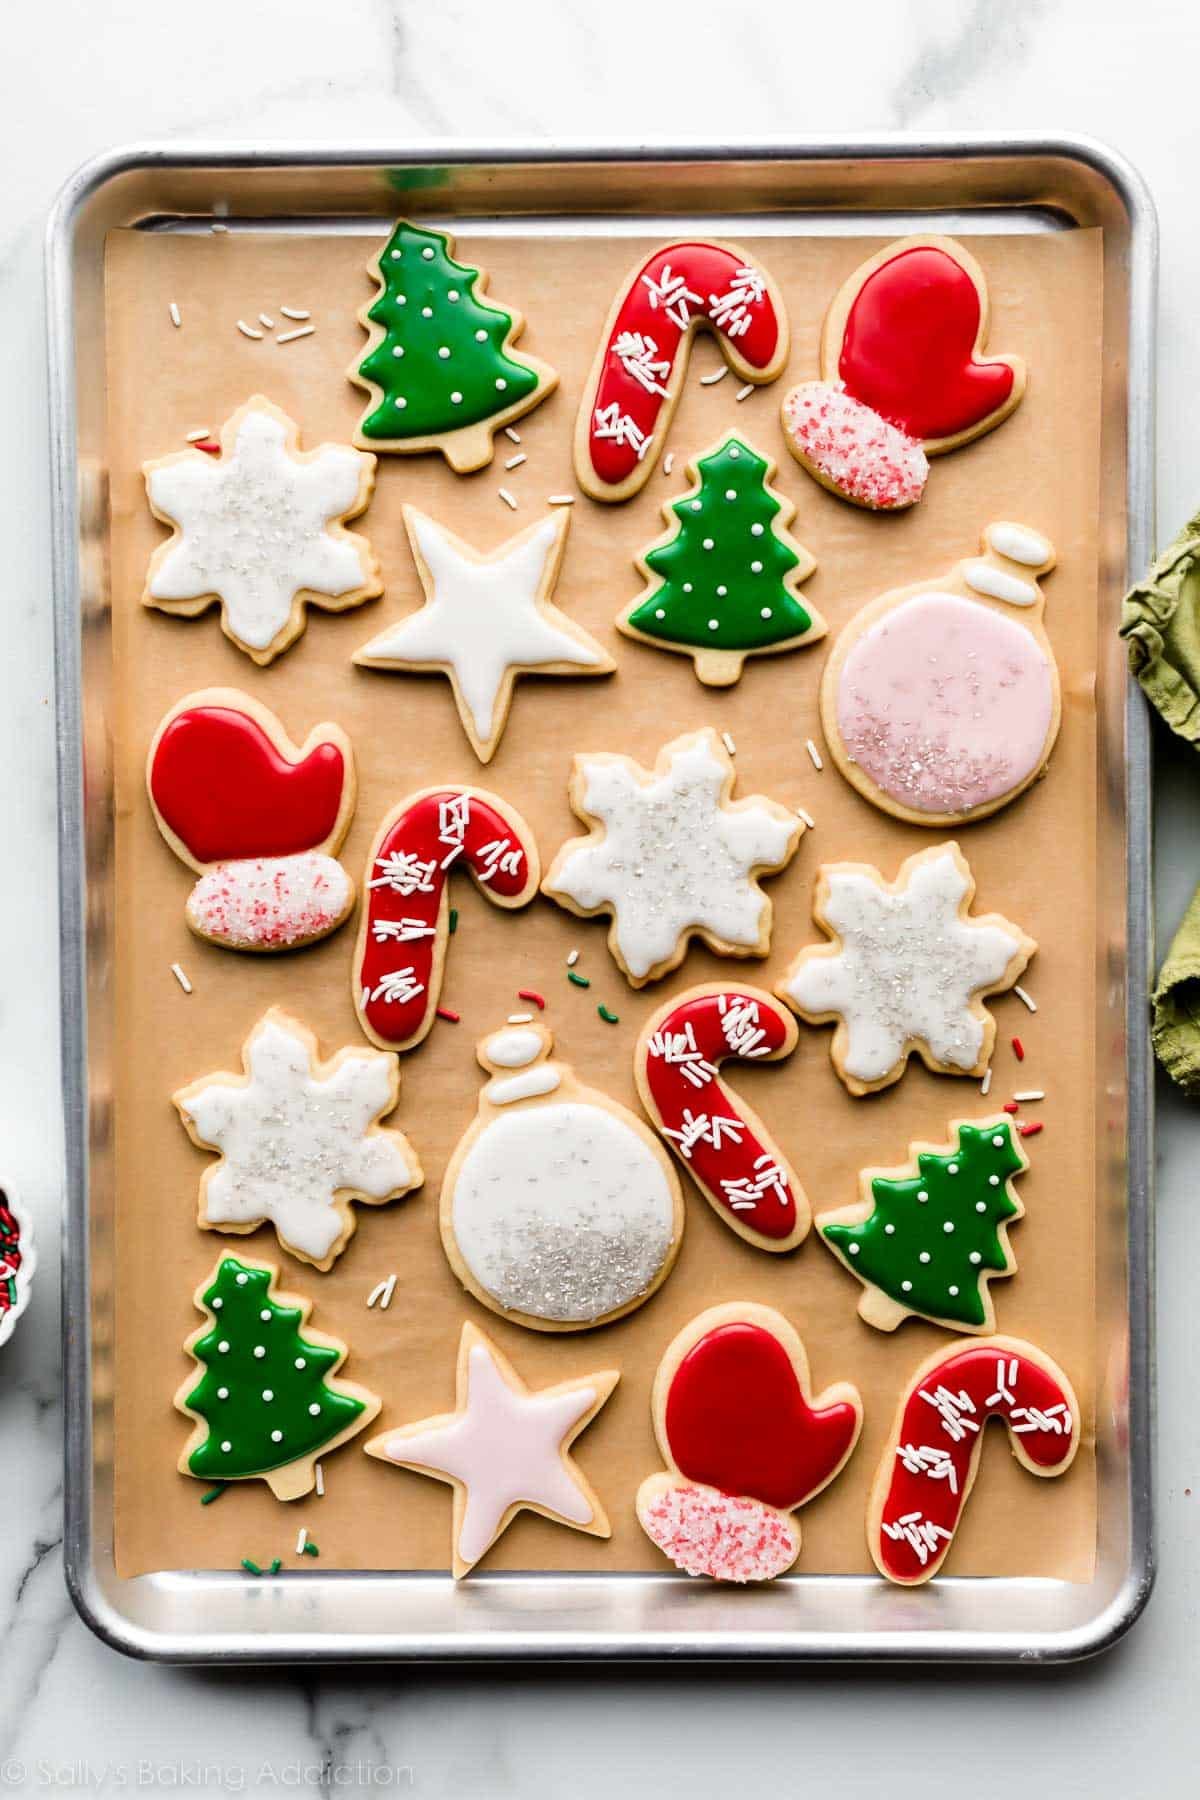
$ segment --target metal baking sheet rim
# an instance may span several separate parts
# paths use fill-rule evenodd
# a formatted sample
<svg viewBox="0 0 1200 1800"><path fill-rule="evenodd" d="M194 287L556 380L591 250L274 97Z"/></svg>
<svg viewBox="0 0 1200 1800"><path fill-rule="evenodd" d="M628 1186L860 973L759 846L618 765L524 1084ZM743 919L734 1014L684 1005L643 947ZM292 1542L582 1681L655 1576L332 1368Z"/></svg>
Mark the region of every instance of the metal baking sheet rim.
<svg viewBox="0 0 1200 1800"><path fill-rule="evenodd" d="M958 208L1014 207L994 191L981 203L970 176L989 166L1063 165L1106 192L1123 219L1122 275L1127 287L1126 568L1139 570L1153 554L1154 347L1158 233L1152 197L1136 170L1105 146L1081 136L925 137L894 134L850 142L796 139L716 146L699 143L539 144L136 145L88 162L63 187L48 222L46 249L59 810L62 1061L66 1166L63 1249L63 1326L66 1399L64 1552L67 1584L78 1613L102 1641L131 1656L172 1662L461 1661L794 1661L1060 1663L1100 1653L1121 1638L1144 1609L1154 1578L1152 1473L1154 1438L1152 1143L1154 1091L1144 1002L1152 960L1150 731L1146 704L1128 679L1120 709L1124 770L1100 766L1123 809L1125 832L1125 947L1117 974L1125 1011L1126 1365L1127 1418L1109 1422L1114 1443L1098 1443L1098 1493L1112 1488L1126 1511L1117 1579L1080 1585L1053 1581L944 1579L914 1593L865 1577L794 1577L751 1596L662 1576L484 1575L457 1589L447 1576L378 1572L286 1575L263 1587L235 1575L183 1572L121 1580L98 1527L94 1424L89 1128L87 968L89 870L85 838L83 636L105 620L103 603L89 615L83 534L88 504L99 504L80 457L75 333L85 268L78 240L96 201L122 177L180 174L268 184L271 172L502 168L572 171L722 166L722 194L736 197L733 170L782 168L783 211L829 167L871 173L876 190L905 182L906 207L824 201L825 223L853 213L862 227L882 212L919 213L935 169L959 166ZM1095 1603L1066 1623L1067 1598L1095 1590ZM942 174L938 215L956 210ZM100 229L90 272L98 296ZM811 1622L817 1609L836 1618L827 1628ZM685 188L680 210L701 210Z"/></svg>

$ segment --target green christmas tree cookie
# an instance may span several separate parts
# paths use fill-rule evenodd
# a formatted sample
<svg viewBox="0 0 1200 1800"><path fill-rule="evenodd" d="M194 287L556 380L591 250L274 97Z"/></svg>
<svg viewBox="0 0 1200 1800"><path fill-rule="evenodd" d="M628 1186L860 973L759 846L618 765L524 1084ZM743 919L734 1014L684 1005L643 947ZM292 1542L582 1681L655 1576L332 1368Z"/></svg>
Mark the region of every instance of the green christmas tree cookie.
<svg viewBox="0 0 1200 1800"><path fill-rule="evenodd" d="M746 656L790 650L823 637L827 625L814 607L802 605L794 590L816 567L814 558L787 530L796 508L770 485L777 466L732 430L687 468L693 485L680 499L663 504L663 516L671 529L636 560L649 585L615 622L630 637L693 657L697 678L707 686L727 686L739 680Z"/></svg>
<svg viewBox="0 0 1200 1800"><path fill-rule="evenodd" d="M366 355L349 370L349 378L370 393L371 401L355 432L355 443L367 449L401 452L439 450L459 473L478 469L492 460L494 433L532 408L555 387L558 375L547 365L511 347L524 325L522 314L481 297L488 278L480 270L453 260L453 240L445 233L401 221L368 269L381 291L358 315L370 338Z"/></svg>
<svg viewBox="0 0 1200 1800"><path fill-rule="evenodd" d="M956 1120L949 1128L956 1136L954 1147L914 1144L904 1169L869 1169L860 1175L861 1199L854 1206L821 1216L816 1222L822 1239L864 1286L858 1313L868 1323L888 1332L913 1313L953 1329L982 1334L995 1331L994 1310L988 1284L992 1276L1013 1274L1017 1268L1007 1240L1007 1226L1024 1215L1011 1180L1030 1166L1006 1116L977 1125Z"/></svg>
<svg viewBox="0 0 1200 1800"><path fill-rule="evenodd" d="M279 1500L290 1500L308 1493L314 1485L314 1459L364 1429L381 1410L378 1397L356 1384L332 1379L347 1355L346 1344L317 1332L302 1332L312 1305L307 1300L275 1291L276 1267L226 1254L194 1295L196 1304L211 1320L193 1333L184 1346L202 1368L198 1379L190 1375L175 1395L175 1405L197 1423L177 1465L182 1472L207 1481L263 1478Z"/></svg>

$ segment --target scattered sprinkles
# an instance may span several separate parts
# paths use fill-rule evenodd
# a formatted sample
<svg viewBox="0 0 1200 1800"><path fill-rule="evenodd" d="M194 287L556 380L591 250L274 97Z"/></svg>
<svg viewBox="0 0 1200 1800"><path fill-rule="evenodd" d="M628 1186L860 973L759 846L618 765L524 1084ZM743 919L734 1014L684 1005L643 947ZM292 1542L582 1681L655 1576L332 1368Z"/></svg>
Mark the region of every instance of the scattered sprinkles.
<svg viewBox="0 0 1200 1800"><path fill-rule="evenodd" d="M169 306L169 315L173 326L178 329L182 324L182 318L179 306L176 302L172 301Z"/></svg>
<svg viewBox="0 0 1200 1800"><path fill-rule="evenodd" d="M261 1576L263 1572L262 1568L250 1558L246 1557L241 1560L241 1568L253 1576Z"/></svg>
<svg viewBox="0 0 1200 1800"><path fill-rule="evenodd" d="M504 428L506 436L515 444L521 444L521 438L518 432L510 426Z"/></svg>
<svg viewBox="0 0 1200 1800"><path fill-rule="evenodd" d="M1036 1135L1043 1131L1044 1126L1041 1121L1024 1123L1018 1127L1019 1136L1028 1137Z"/></svg>
<svg viewBox="0 0 1200 1800"><path fill-rule="evenodd" d="M674 462L674 451L668 451L665 456L663 463L663 471L665 477L671 474Z"/></svg>
<svg viewBox="0 0 1200 1800"><path fill-rule="evenodd" d="M277 344L282 345L313 334L315 328L309 324L278 335L275 340Z"/></svg>
<svg viewBox="0 0 1200 1800"><path fill-rule="evenodd" d="M605 1022L611 1024L615 1024L619 1023L619 1016L613 1013L603 1004L599 1004L597 1010L599 1017Z"/></svg>
<svg viewBox="0 0 1200 1800"><path fill-rule="evenodd" d="M511 470L520 466L528 460L527 455L523 452L519 452L506 460L504 465L506 470Z"/></svg>
<svg viewBox="0 0 1200 1800"><path fill-rule="evenodd" d="M570 505L574 504L575 496L568 494L556 494L548 497L548 504L553 505Z"/></svg>
<svg viewBox="0 0 1200 1800"><path fill-rule="evenodd" d="M816 771L821 773L824 765L819 751L813 739L809 737L806 741L806 749Z"/></svg>
<svg viewBox="0 0 1200 1800"><path fill-rule="evenodd" d="M502 486L498 490L499 497L511 510L517 510L517 502L511 491Z"/></svg>
<svg viewBox="0 0 1200 1800"><path fill-rule="evenodd" d="M1025 1053L1023 1045L1019 1037L1014 1036L1011 1041L1013 1051L1017 1060L1023 1062L1025 1057Z"/></svg>
<svg viewBox="0 0 1200 1800"><path fill-rule="evenodd" d="M708 386L714 385L724 379L728 372L728 365L722 365L719 370L700 377L700 385Z"/></svg>
<svg viewBox="0 0 1200 1800"><path fill-rule="evenodd" d="M275 329L275 320L264 312L258 313L258 320L261 325L270 330Z"/></svg>
<svg viewBox="0 0 1200 1800"><path fill-rule="evenodd" d="M211 429L207 427L197 428L187 433L185 441L191 444L196 444L201 440L209 438Z"/></svg>
<svg viewBox="0 0 1200 1800"><path fill-rule="evenodd" d="M275 1556L272 1561L267 1572L272 1575L278 1574L282 1566L281 1558Z"/></svg>
<svg viewBox="0 0 1200 1800"><path fill-rule="evenodd" d="M1010 1115L1015 1115L1019 1109L1016 1100L1004 1103L1003 1110Z"/></svg>
<svg viewBox="0 0 1200 1800"><path fill-rule="evenodd" d="M576 972L573 968L568 968L568 980L575 985L584 988L590 987L590 979Z"/></svg>
<svg viewBox="0 0 1200 1800"><path fill-rule="evenodd" d="M580 952L577 948L573 948L567 955L566 962L568 968L574 967L578 960Z"/></svg>
<svg viewBox="0 0 1200 1800"><path fill-rule="evenodd" d="M508 1016L507 1023L510 1025L521 1025L528 1024L533 1022L534 1015L530 1013L516 1013Z"/></svg>
<svg viewBox="0 0 1200 1800"><path fill-rule="evenodd" d="M319 1461L314 1464L315 1471L316 1491L318 1497L324 1497L325 1490L324 1486L323 1469L322 1465Z"/></svg>
<svg viewBox="0 0 1200 1800"><path fill-rule="evenodd" d="M296 1549L296 1554L303 1554L307 1541L307 1527L301 1527L297 1538Z"/></svg>
<svg viewBox="0 0 1200 1800"><path fill-rule="evenodd" d="M740 403L750 396L754 391L754 384L750 383L746 383L743 387L738 390L735 396L735 400Z"/></svg>
<svg viewBox="0 0 1200 1800"><path fill-rule="evenodd" d="M722 731L722 741L727 752L731 756L736 755L736 745L731 735L728 731Z"/></svg>
<svg viewBox="0 0 1200 1800"><path fill-rule="evenodd" d="M296 321L308 321L312 315L308 310L282 306L279 310L284 317Z"/></svg>
<svg viewBox="0 0 1200 1800"><path fill-rule="evenodd" d="M225 1482L219 1482L200 1497L200 1504L205 1507L220 1498L229 1484Z"/></svg>
<svg viewBox="0 0 1200 1800"><path fill-rule="evenodd" d="M987 1096L990 1090L992 1075L992 1071L990 1067L985 1071L980 1087L981 1096Z"/></svg>
<svg viewBox="0 0 1200 1800"><path fill-rule="evenodd" d="M1036 1004L1027 991L1020 986L1014 986L1013 990L1014 994L1018 997L1031 1013L1036 1013L1038 1009Z"/></svg>
<svg viewBox="0 0 1200 1800"><path fill-rule="evenodd" d="M459 915L457 908L451 907L449 913L449 922L448 926L449 934L452 935L457 931Z"/></svg>
<svg viewBox="0 0 1200 1800"><path fill-rule="evenodd" d="M439 1005L436 1011L436 1016L448 1022L459 1024L462 1014L448 1007Z"/></svg>
<svg viewBox="0 0 1200 1800"><path fill-rule="evenodd" d="M176 962L171 965L171 971L185 994L192 994L193 986L180 964Z"/></svg>
<svg viewBox="0 0 1200 1800"><path fill-rule="evenodd" d="M303 1554L315 1558L319 1557L320 1552L318 1547L313 1541L309 1541L304 1544Z"/></svg>
<svg viewBox="0 0 1200 1800"><path fill-rule="evenodd" d="M218 442L210 438L194 440L193 447L210 455L220 455L221 446Z"/></svg>
<svg viewBox="0 0 1200 1800"><path fill-rule="evenodd" d="M797 807L796 812L807 828L812 829L815 827L815 822L810 813L802 807Z"/></svg>
<svg viewBox="0 0 1200 1800"><path fill-rule="evenodd" d="M371 1291L367 1299L367 1308L374 1308L377 1302L381 1311L386 1310L390 1306L396 1286L397 1276L393 1273L379 1282Z"/></svg>
<svg viewBox="0 0 1200 1800"><path fill-rule="evenodd" d="M1044 1090L1027 1090L1013 1094L1016 1102L1039 1102L1045 1099Z"/></svg>
<svg viewBox="0 0 1200 1800"><path fill-rule="evenodd" d="M264 337L263 331L239 318L236 322L237 330L249 339L260 340Z"/></svg>
<svg viewBox="0 0 1200 1800"><path fill-rule="evenodd" d="M539 1010L544 1010L546 1005L544 996L534 990L518 990L518 998L535 1004Z"/></svg>

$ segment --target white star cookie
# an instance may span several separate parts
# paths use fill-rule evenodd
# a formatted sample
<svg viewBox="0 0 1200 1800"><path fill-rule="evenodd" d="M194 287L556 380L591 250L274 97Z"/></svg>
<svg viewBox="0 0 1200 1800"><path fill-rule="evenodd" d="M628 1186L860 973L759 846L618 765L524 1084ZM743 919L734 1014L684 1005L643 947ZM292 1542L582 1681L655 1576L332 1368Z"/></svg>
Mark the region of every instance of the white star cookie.
<svg viewBox="0 0 1200 1800"><path fill-rule="evenodd" d="M852 1093L861 1095L892 1084L903 1075L909 1055L916 1051L931 1070L949 1074L981 1076L990 1062L997 1026L981 1000L1015 984L1037 947L1033 940L999 914L970 917L976 884L958 846L952 842L909 856L891 885L870 865L845 863L822 866L814 898L814 918L835 942L804 948L775 990L810 1024L838 1021L831 1054L840 1078Z"/></svg>
<svg viewBox="0 0 1200 1800"><path fill-rule="evenodd" d="M304 631L306 601L339 612L382 593L378 561L365 538L346 529L344 521L363 512L372 494L376 457L347 446L326 444L301 453L296 422L262 396L254 396L221 426L219 458L194 448L143 464L149 503L157 518L174 527L174 535L156 549L149 566L142 603L179 616L194 617L219 600L224 633L259 665L269 664Z"/></svg>
<svg viewBox="0 0 1200 1800"><path fill-rule="evenodd" d="M592 828L588 837L569 840L557 853L542 890L579 916L610 912L609 948L633 987L640 987L679 966L694 935L719 954L743 956L768 954L772 905L758 884L758 876L784 868L797 848L804 826L788 809L759 795L733 803L734 766L715 731L710 728L675 739L661 751L652 774L624 755L601 754L576 756L570 787L572 809Z"/></svg>
<svg viewBox="0 0 1200 1800"><path fill-rule="evenodd" d="M449 676L462 725L481 762L491 761L505 727L517 674L525 669L553 675L597 675L611 673L616 664L598 644L551 603L565 547L571 515L561 508L484 556L412 506L404 506L406 528L426 598L424 608L383 631L354 655L357 664L402 672L443 671Z"/></svg>
<svg viewBox="0 0 1200 1800"><path fill-rule="evenodd" d="M617 1371L605 1371L532 1392L483 1332L468 1322L463 1325L457 1362L457 1410L377 1435L364 1446L370 1456L448 1481L454 1488L452 1567L457 1580L482 1558L523 1508L600 1538L612 1532L599 1499L569 1455L569 1447L608 1399L619 1378Z"/></svg>
<svg viewBox="0 0 1200 1800"><path fill-rule="evenodd" d="M395 1108L400 1084L396 1055L350 1046L322 1064L317 1039L308 1029L275 1007L255 1025L243 1048L244 1074L219 1073L201 1078L172 1096L190 1136L198 1146L220 1152L220 1161L206 1169L200 1181L199 1226L243 1235L269 1220L289 1253L324 1270L330 1268L356 1229L351 1199L377 1204L420 1186L423 1170L407 1138L398 1130L381 1128L375 1121Z"/></svg>

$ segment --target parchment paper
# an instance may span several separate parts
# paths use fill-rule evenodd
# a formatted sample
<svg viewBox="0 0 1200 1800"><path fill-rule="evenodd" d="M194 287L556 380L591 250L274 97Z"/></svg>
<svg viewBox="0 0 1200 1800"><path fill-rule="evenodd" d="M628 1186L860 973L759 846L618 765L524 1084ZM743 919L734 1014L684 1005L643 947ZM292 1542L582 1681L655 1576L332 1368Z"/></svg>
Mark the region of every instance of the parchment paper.
<svg viewBox="0 0 1200 1800"><path fill-rule="evenodd" d="M685 1244L673 1275L647 1306L602 1332L544 1336L507 1324L463 1295L443 1256L435 1219L441 1171L477 1103L476 1039L520 1007L518 987L543 990L559 1053L586 1080L636 1108L630 1054L641 1021L671 993L727 974L771 985L799 946L816 938L809 901L819 859L865 859L892 876L904 856L944 836L891 822L803 749L818 730L817 680L834 633L862 603L890 587L937 575L974 550L990 519L1023 520L1054 540L1060 567L1046 580L1047 624L1063 678L1063 726L1047 779L1009 809L958 834L979 883L979 906L1017 920L1042 946L1025 979L1040 1011L1003 996L990 1101L970 1081L929 1075L918 1063L882 1097L850 1099L829 1063L830 1030L804 1027L791 1062L732 1076L793 1160L817 1212L854 1199L860 1166L902 1162L912 1138L940 1138L952 1116L980 1117L1019 1088L1048 1091L1013 1243L1020 1272L993 1285L999 1328L1038 1342L1068 1369L1084 1406L1084 1448L1065 1479L1037 1482L1020 1470L994 1425L951 1559L952 1574L1089 1577L1094 1555L1093 1069L1095 737L1101 274L1099 233L972 239L990 280L993 348L1019 350L1031 369L1027 398L998 432L934 464L925 500L905 517L874 518L827 495L786 455L777 417L788 383L814 374L825 304L876 239L745 239L783 285L794 334L788 374L738 405L734 378L700 387L719 355L701 338L670 438L676 466L620 507L577 500L557 602L613 651L620 670L605 680L522 679L497 757L481 771L460 728L446 678L357 670L350 653L421 598L400 515L409 499L484 550L535 520L551 493L575 491L569 452L575 408L615 286L652 240L461 238L459 247L529 319L522 345L558 367L560 389L517 426L528 462L506 473L503 435L490 469L456 478L438 457L382 457L375 499L360 522L383 559L385 596L340 617L310 609L306 635L269 669L258 669L221 635L216 611L187 622L139 606L147 560L163 533L146 506L140 466L261 391L300 421L305 446L348 438L363 401L343 373L364 342L354 311L374 291L363 270L375 241L351 236L112 234L107 252L117 872L116 1055L116 1559L119 1572L235 1567L243 1556L327 1569L447 1567L450 1489L362 1456L359 1440L324 1459L326 1495L283 1506L258 1481L232 1485L214 1505L175 1466L189 1427L170 1402L192 1366L180 1346L199 1321L191 1293L226 1248L278 1261L285 1287L313 1297L313 1324L349 1341L346 1373L384 1398L376 1430L451 1407L459 1325L473 1317L535 1385L617 1365L622 1382L576 1450L613 1519L609 1543L523 1515L486 1561L491 1569L663 1570L632 1514L638 1480L662 1464L650 1428L649 1389L662 1349L701 1307L742 1297L781 1308L804 1335L816 1385L851 1377L864 1395L866 1429L847 1471L803 1513L800 1573L866 1571L864 1500L902 1388L945 1333L914 1319L884 1336L857 1319L858 1286L815 1237L783 1258L744 1245L690 1189ZM242 1039L269 1004L284 1005L319 1033L325 1055L358 1038L349 987L354 925L293 956L241 956L198 942L183 923L191 877L157 834L145 796L144 757L157 720L181 694L212 684L240 686L274 708L298 741L322 718L343 724L358 752L359 808L342 857L357 879L379 817L406 791L434 781L477 780L513 801L533 824L546 862L576 825L565 784L574 750L625 751L648 765L667 738L710 722L735 738L739 796L759 792L808 809L817 821L788 872L769 883L777 912L769 960L733 963L694 949L679 971L635 996L609 958L603 922L580 922L543 898L516 916L493 909L463 879L443 999L463 1014L403 1059L398 1123L412 1134L428 1176L423 1191L385 1208L360 1208L357 1236L328 1275L292 1261L267 1228L246 1239L199 1231L194 1220L204 1154L191 1145L168 1099L173 1089L207 1072L238 1067ZM809 650L750 661L736 689L705 691L687 659L628 642L611 621L639 585L632 556L662 529L660 503L684 490L684 462L732 423L780 462L778 483L799 505L793 530L819 560L804 592L829 620L830 639ZM244 339L234 322L286 304L311 309L315 335L284 346ZM399 1277L390 1311L366 1310L367 1292L391 1270ZM591 989L568 985L563 960L576 945ZM321 1548L319 1565L292 1554L301 1523ZM169 972L178 960L195 986L186 997Z"/></svg>

